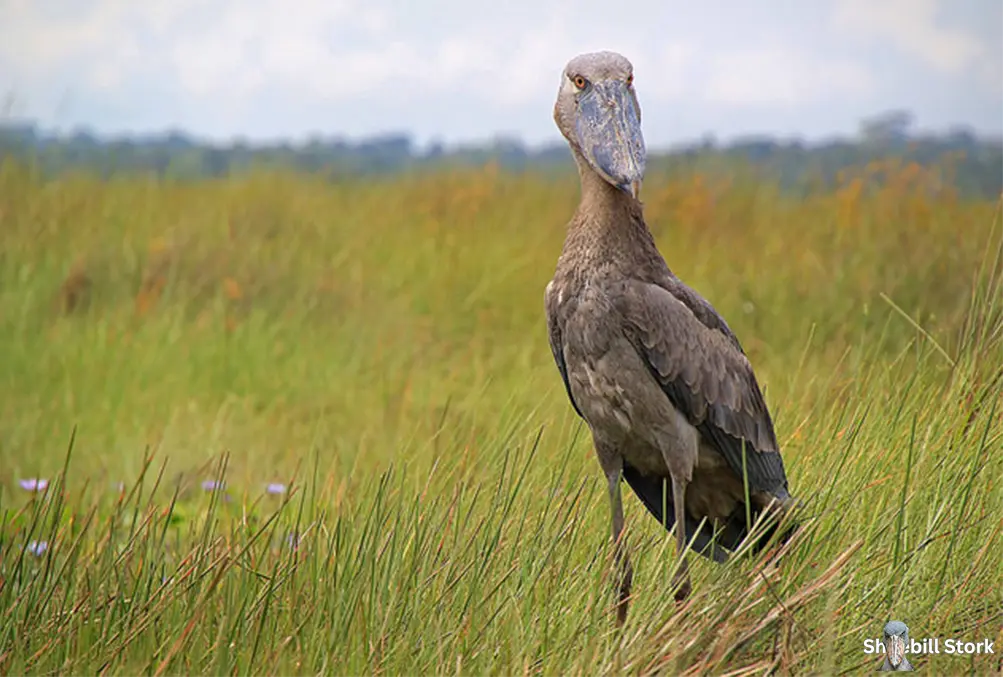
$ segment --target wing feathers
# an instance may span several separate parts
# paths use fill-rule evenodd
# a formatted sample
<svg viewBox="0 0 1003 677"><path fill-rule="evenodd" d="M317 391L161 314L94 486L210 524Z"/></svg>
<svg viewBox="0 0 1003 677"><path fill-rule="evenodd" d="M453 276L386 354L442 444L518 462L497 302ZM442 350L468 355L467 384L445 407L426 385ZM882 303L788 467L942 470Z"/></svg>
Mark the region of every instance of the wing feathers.
<svg viewBox="0 0 1003 677"><path fill-rule="evenodd" d="M620 297L628 335L671 401L720 453L739 476L747 469L750 488L775 494L786 494L787 482L772 422L750 364L723 321L709 322L695 313L690 306L662 287L633 280L627 281Z"/></svg>
<svg viewBox="0 0 1003 677"><path fill-rule="evenodd" d="M583 415L573 398L568 377L568 371L563 352L563 343L557 309L557 300L552 292L552 286L548 285L545 295L545 307L549 337L549 342L555 362L561 375L569 400L578 416L584 419Z"/></svg>

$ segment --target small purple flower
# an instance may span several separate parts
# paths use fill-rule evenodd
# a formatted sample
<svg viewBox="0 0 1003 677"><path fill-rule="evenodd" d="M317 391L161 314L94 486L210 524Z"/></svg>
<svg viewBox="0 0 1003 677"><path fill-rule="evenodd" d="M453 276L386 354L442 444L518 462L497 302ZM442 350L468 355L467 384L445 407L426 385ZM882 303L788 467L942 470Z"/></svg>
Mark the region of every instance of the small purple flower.
<svg viewBox="0 0 1003 677"><path fill-rule="evenodd" d="M273 495L281 495L286 493L287 489L286 485L280 483L276 483L272 482L274 483L269 483L266 487L266 493Z"/></svg>
<svg viewBox="0 0 1003 677"><path fill-rule="evenodd" d="M48 550L48 541L36 541L32 540L26 547L26 551L36 557L40 557Z"/></svg>
<svg viewBox="0 0 1003 677"><path fill-rule="evenodd" d="M286 544L290 549L297 550L299 546L300 541L299 536L295 533L288 533L286 539Z"/></svg>
<svg viewBox="0 0 1003 677"><path fill-rule="evenodd" d="M225 483L221 481L213 480L206 480L201 483L201 488L205 491L209 492L214 491L221 490L225 487Z"/></svg>
<svg viewBox="0 0 1003 677"><path fill-rule="evenodd" d="M44 492L47 488L49 483L48 479L30 478L19 480L19 484L23 490L34 492Z"/></svg>

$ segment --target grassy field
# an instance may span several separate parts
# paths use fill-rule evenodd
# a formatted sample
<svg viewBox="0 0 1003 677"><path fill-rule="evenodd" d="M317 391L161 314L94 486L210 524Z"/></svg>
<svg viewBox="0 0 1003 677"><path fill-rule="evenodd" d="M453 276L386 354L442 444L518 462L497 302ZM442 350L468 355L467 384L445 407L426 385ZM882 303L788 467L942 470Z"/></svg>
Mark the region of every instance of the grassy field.
<svg viewBox="0 0 1003 677"><path fill-rule="evenodd" d="M999 203L961 201L918 167L870 166L865 172L888 174L881 190L848 175L839 191L794 200L755 178L650 177L644 191L648 220L672 269L712 302L737 332L765 388L795 495L808 500L805 527L777 563L741 556L723 567L691 557L694 594L678 608L670 593L673 543L629 492L625 507L635 567L635 601L622 632L612 624L607 499L587 431L572 412L547 346L542 299L578 196L577 179L506 175L493 169L332 185L315 178L278 173L186 184L136 177L102 183L81 175L45 182L9 162L0 174L0 674L833 674L874 672L883 658L863 651L892 617L908 623L911 636L996 641L995 655L910 657L927 674L999 674L1003 649L1003 271Z"/></svg>

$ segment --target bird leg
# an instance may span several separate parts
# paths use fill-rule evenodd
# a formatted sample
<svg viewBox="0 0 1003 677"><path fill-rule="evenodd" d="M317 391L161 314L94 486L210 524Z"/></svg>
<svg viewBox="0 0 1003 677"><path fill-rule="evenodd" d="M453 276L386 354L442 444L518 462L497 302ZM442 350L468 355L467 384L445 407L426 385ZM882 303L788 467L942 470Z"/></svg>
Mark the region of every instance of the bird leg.
<svg viewBox="0 0 1003 677"><path fill-rule="evenodd" d="M687 543L685 525L685 494L687 481L677 478L676 474L672 473L672 485L675 521L676 546L679 563L673 578L673 585L676 589L675 600L682 603L691 593L691 586L688 573L688 565L686 557L686 547Z"/></svg>
<svg viewBox="0 0 1003 677"><path fill-rule="evenodd" d="M618 464L617 468L607 471L608 488L611 506L612 536L614 544L614 559L617 578L616 585L618 590L617 613L617 624L622 626L626 619L632 582L632 568L623 535L624 519L620 485L621 469Z"/></svg>

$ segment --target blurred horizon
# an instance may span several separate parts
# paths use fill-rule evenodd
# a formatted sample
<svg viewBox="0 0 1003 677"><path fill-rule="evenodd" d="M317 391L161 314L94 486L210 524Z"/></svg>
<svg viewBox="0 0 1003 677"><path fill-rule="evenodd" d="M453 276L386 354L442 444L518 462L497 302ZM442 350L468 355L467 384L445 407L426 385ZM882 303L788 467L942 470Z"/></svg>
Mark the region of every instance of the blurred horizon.
<svg viewBox="0 0 1003 677"><path fill-rule="evenodd" d="M70 128L48 127L37 119L0 116L0 134L28 134L42 141L60 142L87 137L97 144L131 143L142 144L182 138L186 144L203 147L229 148L245 146L250 148L299 147L337 143L349 145L363 145L405 140L414 153L451 152L479 148L518 147L532 153L544 153L566 146L566 141L556 133L553 137L535 141L522 138L517 134L501 131L474 138L456 140L448 142L437 136L424 139L403 127L386 129L368 134L346 135L335 129L318 132L259 138L237 135L222 138L197 134L187 129L169 126L164 128L139 131L101 131L83 123ZM808 148L837 143L862 143L877 134L890 133L900 140L934 138L967 137L983 144L997 145L1003 142L1003 130L982 130L964 122L951 123L938 128L923 128L912 112L901 107L873 113L859 120L855 128L814 136L796 133L782 134L752 131L730 135L719 135L711 129L697 136L682 138L663 144L647 144L649 154L658 155L678 153L697 147L717 147L724 148L760 143L802 146Z"/></svg>
<svg viewBox="0 0 1003 677"><path fill-rule="evenodd" d="M337 180L366 177L397 172L439 168L468 169L493 165L508 170L564 171L573 166L571 154L563 141L532 147L515 138L497 137L491 141L450 146L434 143L422 146L406 133L391 133L354 140L330 134L296 141L209 143L178 131L131 137L100 137L83 130L56 137L34 125L0 121L0 157L24 160L50 176L74 170L91 171L105 177L139 172L180 179L228 176L257 168L292 169ZM648 149L648 177L667 170L721 175L752 168L762 180L773 180L785 190L805 194L825 185L833 187L862 172L869 182L880 179L879 167L914 166L931 170L935 186L951 185L965 195L998 196L1003 185L1003 139L980 136L968 127L956 126L941 134L917 131L911 112L893 109L860 121L856 135L813 142L755 135L722 142L711 135L666 149Z"/></svg>

